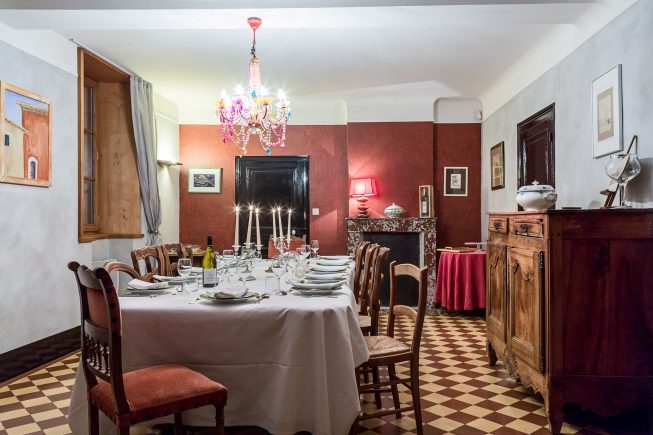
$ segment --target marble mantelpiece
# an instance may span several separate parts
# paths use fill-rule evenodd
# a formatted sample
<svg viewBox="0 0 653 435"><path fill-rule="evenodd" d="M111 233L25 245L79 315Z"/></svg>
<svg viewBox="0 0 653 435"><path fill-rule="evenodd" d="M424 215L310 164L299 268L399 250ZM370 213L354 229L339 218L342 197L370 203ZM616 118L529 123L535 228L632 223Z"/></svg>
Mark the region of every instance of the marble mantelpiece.
<svg viewBox="0 0 653 435"><path fill-rule="evenodd" d="M428 266L427 285L427 306L430 307L434 305L436 282L436 218L347 218L346 222L348 234L348 251L352 252L358 244L365 240L365 233L419 233L420 237L420 258L421 262L420 266Z"/></svg>

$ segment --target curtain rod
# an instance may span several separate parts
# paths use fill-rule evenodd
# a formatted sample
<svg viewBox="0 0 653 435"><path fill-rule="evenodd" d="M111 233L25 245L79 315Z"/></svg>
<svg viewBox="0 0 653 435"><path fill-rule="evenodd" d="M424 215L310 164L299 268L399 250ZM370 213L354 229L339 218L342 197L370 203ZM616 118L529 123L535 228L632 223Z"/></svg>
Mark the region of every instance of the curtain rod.
<svg viewBox="0 0 653 435"><path fill-rule="evenodd" d="M80 43L72 38L69 40L79 47L89 52L118 69L131 76L138 76L134 72L118 63L110 59L96 51Z"/></svg>

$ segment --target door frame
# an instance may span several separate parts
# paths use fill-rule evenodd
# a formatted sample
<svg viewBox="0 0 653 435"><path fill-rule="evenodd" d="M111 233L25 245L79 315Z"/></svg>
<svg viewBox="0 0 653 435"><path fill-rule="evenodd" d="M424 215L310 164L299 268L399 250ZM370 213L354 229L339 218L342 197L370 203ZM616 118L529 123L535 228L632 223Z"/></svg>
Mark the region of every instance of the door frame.
<svg viewBox="0 0 653 435"><path fill-rule="evenodd" d="M534 122L549 112L551 113L552 128L549 139L551 143L550 152L547 156L548 161L547 163L551 169L551 180L547 180L551 186L555 187L555 102L517 124L517 155L518 175L517 179L518 189L523 186L524 171L523 162L522 144L525 130ZM544 180L541 184L545 184Z"/></svg>
<svg viewBox="0 0 653 435"><path fill-rule="evenodd" d="M305 162L306 172L305 186L306 198L305 210L306 234L306 239L307 243L310 243L311 222L310 203L310 159L308 155L284 155L282 156L238 156L234 159L235 171L235 176L234 181L235 185L234 194L234 204L239 196L240 187L238 180L240 179L241 171L239 164L238 165L239 159L256 159L265 160L286 159L290 158L303 160Z"/></svg>

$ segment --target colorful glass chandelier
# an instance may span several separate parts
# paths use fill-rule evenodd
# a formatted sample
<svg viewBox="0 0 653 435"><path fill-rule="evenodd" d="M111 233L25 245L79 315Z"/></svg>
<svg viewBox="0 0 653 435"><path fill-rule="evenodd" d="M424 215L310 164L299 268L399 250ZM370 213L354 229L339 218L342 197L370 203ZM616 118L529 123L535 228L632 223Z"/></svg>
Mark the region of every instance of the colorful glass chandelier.
<svg viewBox="0 0 653 435"><path fill-rule="evenodd" d="M257 135L261 146L269 155L274 147L284 148L287 123L291 115L290 110L290 103L281 89L278 94L278 100L275 104L273 97L269 96L265 87L261 85L260 64L256 54L256 31L263 21L257 17L250 17L247 21L253 32L253 39L248 71L248 87L246 95L241 85L237 87L233 99L223 90L220 98L217 102L216 114L222 129L224 143L233 142L240 150L241 155L246 154L248 145L251 135ZM276 106L276 112L272 108Z"/></svg>

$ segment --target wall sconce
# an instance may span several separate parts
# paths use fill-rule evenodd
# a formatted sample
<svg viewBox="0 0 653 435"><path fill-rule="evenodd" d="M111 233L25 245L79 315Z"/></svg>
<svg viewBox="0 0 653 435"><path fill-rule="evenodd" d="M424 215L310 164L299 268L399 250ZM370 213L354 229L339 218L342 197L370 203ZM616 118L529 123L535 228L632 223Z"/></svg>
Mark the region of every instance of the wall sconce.
<svg viewBox="0 0 653 435"><path fill-rule="evenodd" d="M162 167L168 167L179 166L183 164L180 162L175 161L171 160L157 160L157 164Z"/></svg>
<svg viewBox="0 0 653 435"><path fill-rule="evenodd" d="M377 184L375 178L367 177L369 178L364 178L352 179L350 182L350 196L355 197L358 202L358 218L364 218L368 217L368 207L367 202L369 196L374 196L378 194Z"/></svg>

